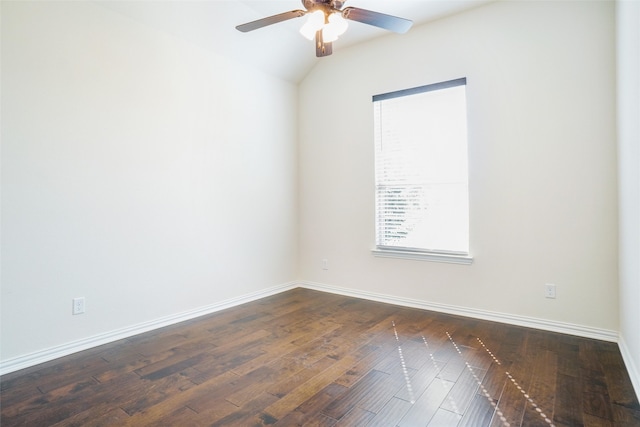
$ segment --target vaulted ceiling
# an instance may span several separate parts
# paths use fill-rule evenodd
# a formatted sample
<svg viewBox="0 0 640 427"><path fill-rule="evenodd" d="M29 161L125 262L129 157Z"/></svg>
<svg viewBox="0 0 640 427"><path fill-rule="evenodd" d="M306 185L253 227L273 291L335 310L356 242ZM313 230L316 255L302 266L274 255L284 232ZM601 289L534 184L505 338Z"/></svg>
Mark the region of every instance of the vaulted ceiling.
<svg viewBox="0 0 640 427"><path fill-rule="evenodd" d="M236 25L295 9L304 9L299 0L212 0L126 1L105 1L98 4L152 27L168 32L208 50L259 69L295 83L299 82L318 61L330 61L332 57L316 58L313 43L300 35L299 30L305 18L290 20L243 34L235 29ZM348 0L346 5L380 12L413 20L415 26L494 0ZM349 46L382 36L403 37L375 27L351 21L348 29L334 44L334 53Z"/></svg>

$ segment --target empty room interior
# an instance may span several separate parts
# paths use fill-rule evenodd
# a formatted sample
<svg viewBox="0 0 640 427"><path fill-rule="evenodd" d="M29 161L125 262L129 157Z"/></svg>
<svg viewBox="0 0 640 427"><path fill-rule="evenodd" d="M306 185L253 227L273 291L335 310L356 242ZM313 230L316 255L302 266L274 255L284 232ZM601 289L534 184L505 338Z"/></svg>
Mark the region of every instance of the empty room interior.
<svg viewBox="0 0 640 427"><path fill-rule="evenodd" d="M640 426L640 2L634 0L544 1L336 0L2 1L1 6L1 210L0 401L2 426L134 425L307 426ZM395 244L379 229L390 225L379 206L392 200L379 190L379 139L377 103L413 87L437 93L450 81L465 89L464 209L461 251ZM345 33L331 43L320 29L309 41L298 32L315 7L333 8L349 22ZM300 10L271 25L245 32L234 27L283 12ZM414 22L409 31L392 31L374 17L391 15ZM434 148L418 169L452 171ZM438 222L428 233L448 234Z"/></svg>

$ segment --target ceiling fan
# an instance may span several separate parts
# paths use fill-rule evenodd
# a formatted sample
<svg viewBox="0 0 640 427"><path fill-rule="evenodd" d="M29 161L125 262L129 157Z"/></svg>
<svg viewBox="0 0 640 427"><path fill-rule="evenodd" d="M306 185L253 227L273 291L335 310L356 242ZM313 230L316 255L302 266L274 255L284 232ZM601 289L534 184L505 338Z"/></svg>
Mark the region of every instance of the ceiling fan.
<svg viewBox="0 0 640 427"><path fill-rule="evenodd" d="M410 20L372 11L354 7L342 8L346 0L301 0L305 10L293 10L236 26L236 29L242 32L247 32L288 20L308 15L308 20L302 27L300 31L304 36L311 40L315 37L316 53L317 57L332 55L332 42L345 32L348 25L347 20L356 21L398 33L406 33L414 22Z"/></svg>

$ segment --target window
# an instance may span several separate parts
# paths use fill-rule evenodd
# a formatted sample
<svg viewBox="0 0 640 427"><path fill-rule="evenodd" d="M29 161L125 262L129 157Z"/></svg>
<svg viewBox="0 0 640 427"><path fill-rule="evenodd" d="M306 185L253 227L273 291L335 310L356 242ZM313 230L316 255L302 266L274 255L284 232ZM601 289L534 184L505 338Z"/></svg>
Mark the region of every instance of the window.
<svg viewBox="0 0 640 427"><path fill-rule="evenodd" d="M424 259L470 264L472 259L469 255L469 221L466 95L466 78L373 96L375 132L376 245L374 255Z"/></svg>

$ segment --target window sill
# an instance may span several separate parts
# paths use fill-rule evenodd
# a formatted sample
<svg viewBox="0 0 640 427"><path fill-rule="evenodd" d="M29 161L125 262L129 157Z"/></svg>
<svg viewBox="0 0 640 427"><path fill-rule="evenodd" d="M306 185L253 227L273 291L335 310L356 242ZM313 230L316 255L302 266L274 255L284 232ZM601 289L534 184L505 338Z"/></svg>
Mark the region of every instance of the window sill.
<svg viewBox="0 0 640 427"><path fill-rule="evenodd" d="M395 250L375 248L372 250L372 254L377 257L393 258L400 259L421 260L425 261L449 263L468 265L472 264L473 260L473 257L469 255L463 255L432 252L409 251L403 250Z"/></svg>

